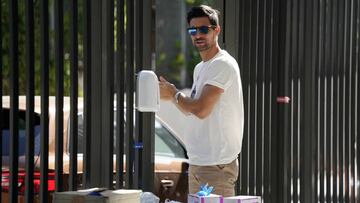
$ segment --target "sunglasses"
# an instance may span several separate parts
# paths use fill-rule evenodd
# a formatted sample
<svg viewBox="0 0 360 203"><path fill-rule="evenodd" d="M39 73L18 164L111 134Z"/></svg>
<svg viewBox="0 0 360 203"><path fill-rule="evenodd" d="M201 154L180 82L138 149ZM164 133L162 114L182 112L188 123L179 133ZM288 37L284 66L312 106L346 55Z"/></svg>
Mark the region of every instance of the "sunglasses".
<svg viewBox="0 0 360 203"><path fill-rule="evenodd" d="M207 26L193 27L191 27L187 29L188 33L192 36L195 36L197 33L198 32L201 34L208 34L210 28L213 29L217 28L216 27L215 25L211 25Z"/></svg>

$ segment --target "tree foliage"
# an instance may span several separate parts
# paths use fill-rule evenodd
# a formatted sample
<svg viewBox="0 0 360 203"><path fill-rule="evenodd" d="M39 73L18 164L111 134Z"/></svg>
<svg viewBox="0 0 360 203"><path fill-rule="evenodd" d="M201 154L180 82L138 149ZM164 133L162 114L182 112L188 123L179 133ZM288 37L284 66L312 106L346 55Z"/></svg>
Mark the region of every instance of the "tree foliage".
<svg viewBox="0 0 360 203"><path fill-rule="evenodd" d="M2 67L3 89L3 94L5 95L9 94L9 90L10 80L9 82L10 72L9 43L10 39L9 32L10 28L9 21L9 1L5 0L1 0L1 26L2 34L1 32L2 42L1 47ZM18 62L19 66L19 94L26 94L26 60L25 35L26 31L25 22L25 1L18 1L18 54L19 58ZM40 33L40 0L34 0L34 53L35 61L34 59L35 77L35 94L40 95L41 66L40 68L41 57L40 50L42 37ZM64 7L64 16L63 20L64 24L64 81L64 95L70 95L70 50L71 46L70 37L70 26L69 5L65 4ZM49 95L55 95L55 45L54 10L54 1L50 1L49 10L49 58ZM78 66L80 72L82 68L83 51L82 48L82 31L83 19L81 1L79 1L78 9L78 50L79 57ZM82 90L79 88L79 94L82 95Z"/></svg>

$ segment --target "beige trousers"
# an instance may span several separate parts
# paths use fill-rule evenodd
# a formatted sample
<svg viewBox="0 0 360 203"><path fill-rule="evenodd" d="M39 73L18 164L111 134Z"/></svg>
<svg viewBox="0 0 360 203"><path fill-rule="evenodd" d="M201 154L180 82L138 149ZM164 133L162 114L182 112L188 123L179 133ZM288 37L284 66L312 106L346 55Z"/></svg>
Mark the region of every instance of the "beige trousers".
<svg viewBox="0 0 360 203"><path fill-rule="evenodd" d="M214 188L212 192L214 194L223 195L224 197L233 196L235 195L235 191L234 187L238 176L238 172L239 168L237 158L235 160L228 164L215 165L211 166L205 166L189 165L189 193L193 194L199 191L200 186L208 183L209 186L213 186Z"/></svg>

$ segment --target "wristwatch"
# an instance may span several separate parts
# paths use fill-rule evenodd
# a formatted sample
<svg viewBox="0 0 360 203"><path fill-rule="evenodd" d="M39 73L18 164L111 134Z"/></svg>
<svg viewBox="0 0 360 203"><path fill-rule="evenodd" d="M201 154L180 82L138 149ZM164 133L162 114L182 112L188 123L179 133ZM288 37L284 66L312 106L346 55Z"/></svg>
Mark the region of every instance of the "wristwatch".
<svg viewBox="0 0 360 203"><path fill-rule="evenodd" d="M177 91L175 95L174 96L175 101L178 105L179 101L179 97L180 95L184 97L185 97L184 93L180 92L182 91Z"/></svg>

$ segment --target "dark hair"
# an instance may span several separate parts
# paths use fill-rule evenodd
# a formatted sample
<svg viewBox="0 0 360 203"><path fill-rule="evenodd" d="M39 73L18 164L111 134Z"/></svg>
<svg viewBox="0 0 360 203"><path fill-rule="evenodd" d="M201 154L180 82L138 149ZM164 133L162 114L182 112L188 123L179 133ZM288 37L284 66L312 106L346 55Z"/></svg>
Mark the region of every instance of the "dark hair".
<svg viewBox="0 0 360 203"><path fill-rule="evenodd" d="M220 13L218 10L214 9L209 6L205 5L201 5L199 6L192 7L188 12L187 15L187 21L189 25L190 23L190 22L193 18L202 17L208 17L209 20L211 25L219 26L219 20L218 16Z"/></svg>

